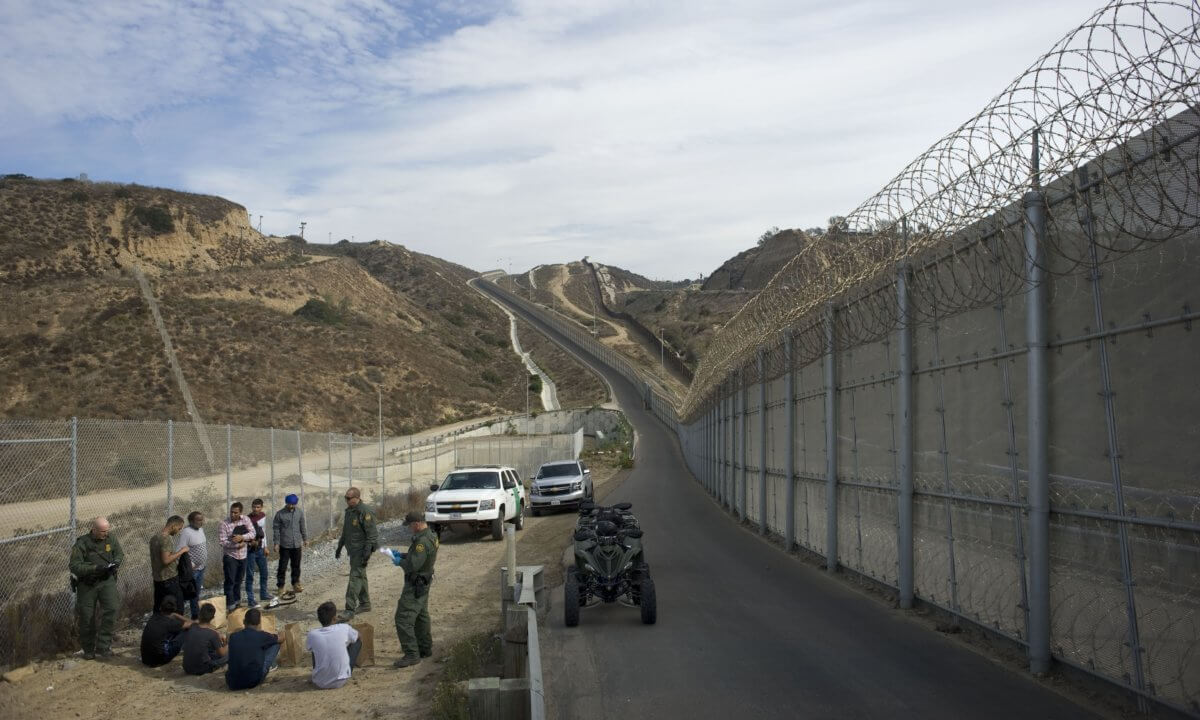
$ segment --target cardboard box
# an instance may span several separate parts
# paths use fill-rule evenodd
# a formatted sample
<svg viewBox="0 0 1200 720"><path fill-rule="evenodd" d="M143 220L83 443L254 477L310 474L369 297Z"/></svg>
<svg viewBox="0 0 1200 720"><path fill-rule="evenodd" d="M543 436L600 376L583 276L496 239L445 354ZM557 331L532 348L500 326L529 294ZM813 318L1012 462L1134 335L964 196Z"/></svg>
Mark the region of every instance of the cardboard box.
<svg viewBox="0 0 1200 720"><path fill-rule="evenodd" d="M218 629L226 627L227 623L226 602L224 596L217 596L202 600L200 604L202 605L206 603L213 605L216 613L212 622L210 623L212 627Z"/></svg>
<svg viewBox="0 0 1200 720"><path fill-rule="evenodd" d="M308 660L309 653L305 650L305 633L300 623L294 622L286 625L283 630L284 638L278 658L278 663L284 667L311 666L311 661Z"/></svg>
<svg viewBox="0 0 1200 720"><path fill-rule="evenodd" d="M244 619L249 608L239 608L228 614L226 618L229 633L236 632L244 628L245 624ZM259 628L262 632L274 633L278 632L276 618L272 613L264 612L260 611L261 618Z"/></svg>
<svg viewBox="0 0 1200 720"><path fill-rule="evenodd" d="M231 634L244 628L244 618L247 608L239 608L227 613L226 617L227 631Z"/></svg>
<svg viewBox="0 0 1200 720"><path fill-rule="evenodd" d="M357 659L357 667L375 666L375 661L373 635L373 626L368 623L355 623L350 626L357 631L362 642L362 646Z"/></svg>

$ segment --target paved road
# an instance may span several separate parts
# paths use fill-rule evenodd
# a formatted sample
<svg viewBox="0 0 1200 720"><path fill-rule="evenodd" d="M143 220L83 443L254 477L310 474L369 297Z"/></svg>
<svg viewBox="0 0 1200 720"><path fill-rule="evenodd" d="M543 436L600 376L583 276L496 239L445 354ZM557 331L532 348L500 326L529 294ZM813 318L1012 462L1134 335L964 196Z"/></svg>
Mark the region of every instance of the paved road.
<svg viewBox="0 0 1200 720"><path fill-rule="evenodd" d="M639 436L638 463L630 478L607 499L631 501L645 531L645 545L658 591L658 625L641 626L637 609L615 605L584 609L580 626L566 629L562 621L560 592L542 637L551 717L584 720L592 718L899 718L1078 718L1095 716L1026 677L964 648L786 554L740 526L710 499L687 471L674 436L643 409L629 383L613 372L604 373ZM579 355L584 353L550 330L550 337Z"/></svg>

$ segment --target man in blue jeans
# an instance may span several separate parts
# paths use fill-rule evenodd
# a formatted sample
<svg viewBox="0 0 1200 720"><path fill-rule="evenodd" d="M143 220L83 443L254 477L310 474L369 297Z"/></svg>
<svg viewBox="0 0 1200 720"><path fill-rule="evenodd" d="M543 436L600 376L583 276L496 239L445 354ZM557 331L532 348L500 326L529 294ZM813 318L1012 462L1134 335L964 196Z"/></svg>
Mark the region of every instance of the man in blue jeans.
<svg viewBox="0 0 1200 720"><path fill-rule="evenodd" d="M265 532L265 514L263 510L264 501L260 498L256 498L252 503L252 511L248 516L253 524L255 536L247 545L246 578L246 588L248 607L253 608L258 606L254 592L254 586L255 574L259 575L260 597L265 604L274 598L268 593L267 584L267 577L269 552L266 541Z"/></svg>
<svg viewBox="0 0 1200 720"><path fill-rule="evenodd" d="M247 544L255 535L251 521L242 514L243 505L239 502L234 502L230 507L230 516L220 523L218 537L223 553L224 591L227 611L241 607L241 586L245 578Z"/></svg>
<svg viewBox="0 0 1200 720"><path fill-rule="evenodd" d="M200 595L202 590L208 556L206 537L203 528L206 520L202 512L194 511L187 515L188 525L179 534L178 546L174 549L178 551L186 545L189 549L188 555L192 570L196 591L196 596L188 601L190 608L190 615L192 620L197 620L199 616Z"/></svg>
<svg viewBox="0 0 1200 720"><path fill-rule="evenodd" d="M228 663L226 673L226 683L230 690L246 690L257 686L265 680L279 653L283 636L264 632L259 629L261 621L261 611L256 607L247 611L244 617L245 628L230 635L228 641Z"/></svg>

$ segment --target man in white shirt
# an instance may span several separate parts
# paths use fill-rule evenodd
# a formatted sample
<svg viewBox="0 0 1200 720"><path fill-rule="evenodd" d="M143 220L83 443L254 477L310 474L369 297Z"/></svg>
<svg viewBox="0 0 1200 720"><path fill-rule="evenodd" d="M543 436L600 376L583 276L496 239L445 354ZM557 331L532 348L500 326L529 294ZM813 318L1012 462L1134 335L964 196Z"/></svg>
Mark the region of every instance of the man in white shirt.
<svg viewBox="0 0 1200 720"><path fill-rule="evenodd" d="M193 511L187 516L189 524L179 534L175 551L179 551L182 547L186 546L190 549L188 554L193 574L193 578L196 589L196 597L189 599L192 620L199 620L200 596L202 590L208 556L208 551L204 531L205 517L201 511Z"/></svg>
<svg viewBox="0 0 1200 720"><path fill-rule="evenodd" d="M355 664L362 645L358 632L348 624L342 623L333 624L337 614L337 607L335 603L328 601L319 606L317 613L322 627L309 631L306 637L306 649L313 654L313 670L311 680L320 689L332 689L342 687L351 677L351 667Z"/></svg>

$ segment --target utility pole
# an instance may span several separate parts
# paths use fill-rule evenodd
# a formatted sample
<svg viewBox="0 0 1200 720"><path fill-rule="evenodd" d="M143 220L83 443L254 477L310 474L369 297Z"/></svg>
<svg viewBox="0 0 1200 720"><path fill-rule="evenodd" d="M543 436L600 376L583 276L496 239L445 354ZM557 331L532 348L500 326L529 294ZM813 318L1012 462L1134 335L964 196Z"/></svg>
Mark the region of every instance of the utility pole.
<svg viewBox="0 0 1200 720"><path fill-rule="evenodd" d="M262 232L262 219L263 217L260 213L259 217L258 228L259 233L261 234Z"/></svg>
<svg viewBox="0 0 1200 720"><path fill-rule="evenodd" d="M303 221L301 222L300 223L300 236L303 240L304 236L305 228L307 223Z"/></svg>
<svg viewBox="0 0 1200 720"><path fill-rule="evenodd" d="M379 448L380 470L380 477L382 489L382 493L386 496L386 485L384 443L382 429L382 396L381 387L377 386L378 406L378 428Z"/></svg>

